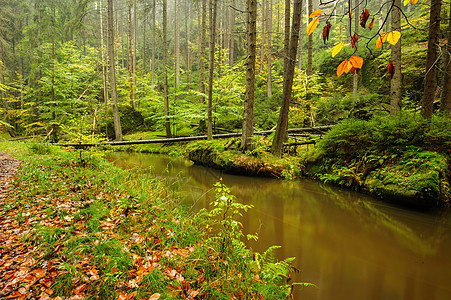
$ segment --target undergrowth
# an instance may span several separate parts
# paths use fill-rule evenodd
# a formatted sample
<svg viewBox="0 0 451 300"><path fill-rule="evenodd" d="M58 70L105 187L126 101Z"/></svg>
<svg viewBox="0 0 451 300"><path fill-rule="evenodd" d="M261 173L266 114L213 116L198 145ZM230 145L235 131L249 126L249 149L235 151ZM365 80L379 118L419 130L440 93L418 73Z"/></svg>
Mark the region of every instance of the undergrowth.
<svg viewBox="0 0 451 300"><path fill-rule="evenodd" d="M277 262L273 255L274 247L262 254L251 252L243 243L242 225L235 218L251 207L236 202L222 182L216 185L217 193L213 210L195 214L184 208L164 180L156 178L144 170L125 171L112 166L95 151L65 151L49 145L2 143L0 149L12 154L22 161L22 166L2 208L22 232L22 242L34 249L29 255L33 263L21 268L24 276L33 276L36 280L26 293L30 297L65 297L78 296L93 299L139 298L186 299L282 299L290 296L294 284L289 282L289 273L294 271L291 266L292 258Z"/></svg>

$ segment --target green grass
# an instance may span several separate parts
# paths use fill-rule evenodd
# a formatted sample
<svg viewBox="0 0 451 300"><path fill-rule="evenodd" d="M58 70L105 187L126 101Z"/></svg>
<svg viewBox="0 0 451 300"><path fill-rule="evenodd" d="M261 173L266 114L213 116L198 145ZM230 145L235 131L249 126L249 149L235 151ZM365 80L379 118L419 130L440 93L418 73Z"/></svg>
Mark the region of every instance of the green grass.
<svg viewBox="0 0 451 300"><path fill-rule="evenodd" d="M217 219L207 212L195 214L186 209L166 186L166 182L143 170L124 171L107 163L98 151L66 150L44 144L0 143L0 150L11 154L23 162L6 200L2 205L4 210L14 215L19 229L24 232L22 242L35 248L34 252L28 254L36 260L32 269L51 264L42 280L31 288L30 292L38 293L42 287L41 282L51 283L52 297L67 297L78 293L90 299L114 299L125 293L146 297L159 292L164 299L181 299L182 295L195 294L204 299L211 299L237 297L244 299L253 299L260 295L267 299L280 299L288 295L291 286L285 281L290 268L286 266L284 274L274 274L263 279L262 270L250 270L249 266L252 262L252 252L244 247L238 231L236 235L222 235L221 239L215 238L215 233L210 231ZM222 252L225 241L231 251ZM272 287L264 290L260 289L262 284Z"/></svg>

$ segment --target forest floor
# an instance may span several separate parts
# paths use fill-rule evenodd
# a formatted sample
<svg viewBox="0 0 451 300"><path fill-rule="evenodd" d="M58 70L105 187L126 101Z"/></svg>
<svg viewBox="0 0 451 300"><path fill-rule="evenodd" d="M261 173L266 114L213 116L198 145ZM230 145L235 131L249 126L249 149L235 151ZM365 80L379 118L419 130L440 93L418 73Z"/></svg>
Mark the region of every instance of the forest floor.
<svg viewBox="0 0 451 300"><path fill-rule="evenodd" d="M253 268L255 254L240 241L241 231L223 226L213 227L217 222L217 216L223 216L227 222L235 222L230 212L244 209L243 205L234 202L227 189L218 183L221 188L216 200L219 205L214 212L194 213L184 206L168 186L168 182L141 171L123 170L113 166L102 158L103 152L70 150L44 144L29 144L6 142L0 144L0 150L11 154L16 160L0 151L0 299L73 299L115 299L119 300L138 299L213 299L284 299L290 294L293 286L287 281L292 270L288 261L276 262L266 255L262 256L261 267Z"/></svg>

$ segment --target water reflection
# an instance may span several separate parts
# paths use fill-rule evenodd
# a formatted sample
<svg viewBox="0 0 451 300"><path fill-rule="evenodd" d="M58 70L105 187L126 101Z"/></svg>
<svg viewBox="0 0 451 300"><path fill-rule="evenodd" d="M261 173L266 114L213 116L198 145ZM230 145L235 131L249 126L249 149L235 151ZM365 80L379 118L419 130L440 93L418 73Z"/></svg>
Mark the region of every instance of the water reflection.
<svg viewBox="0 0 451 300"><path fill-rule="evenodd" d="M348 190L339 189L307 180L288 182L264 178L256 178L228 175L218 171L193 165L187 160L175 159L160 155L116 153L109 158L122 167L150 168L156 176L179 177L183 182L180 193L188 203L192 203L195 210L206 207L214 195L212 187L221 177L240 202L256 206L242 220L246 233L259 233L259 242L249 242L249 246L256 251L262 252L272 245L284 246L277 252L279 258L296 256L295 266L302 271L294 276L294 280L312 282L318 285L320 289L306 288L295 296L299 299L451 299L451 224L449 214L435 211L412 211L396 207Z"/></svg>

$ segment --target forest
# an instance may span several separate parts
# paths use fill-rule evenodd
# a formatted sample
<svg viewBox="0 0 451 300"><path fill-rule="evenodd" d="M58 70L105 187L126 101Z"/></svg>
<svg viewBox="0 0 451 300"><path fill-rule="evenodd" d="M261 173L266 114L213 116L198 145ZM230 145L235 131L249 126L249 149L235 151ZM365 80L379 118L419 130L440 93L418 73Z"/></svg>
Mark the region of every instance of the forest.
<svg viewBox="0 0 451 300"><path fill-rule="evenodd" d="M121 140L123 135L138 130L160 132L167 136L188 135L195 131L209 133L214 132L243 130L248 141L254 130L273 130L278 124L285 128L334 124L348 117L367 118L379 114L394 114L398 111L420 112L423 117L430 118L433 113L449 111L449 5L442 1L428 3L369 1L295 2L293 8L290 1L163 1L37 1L2 1L0 58L1 65L2 124L11 136L50 135L53 141L80 139L78 135ZM286 63L292 61L291 70L284 71Z"/></svg>
<svg viewBox="0 0 451 300"><path fill-rule="evenodd" d="M443 288L449 280L449 234L451 132L451 1L447 0L207 0L0 0L0 298L15 299L297 299L304 294L319 298L313 289L319 289L325 299L360 299L396 296L413 299L410 288L414 279L418 294L449 298L449 290ZM279 253L306 241L295 249L306 267L307 277L298 275L303 266ZM309 262L331 249L335 252L313 267ZM371 250L395 260L386 268ZM136 155L140 164L129 169L120 164ZM159 174L157 168L147 168L147 160L166 165ZM247 220L248 210L260 213L258 222ZM189 176L171 173L178 162ZM355 249L365 249L370 256L361 259ZM188 192L181 186L194 183L198 189ZM259 244L266 231L271 231L269 241ZM198 208L200 199L206 198L206 205ZM312 275L312 269L320 270L320 277ZM313 253L303 254L314 243ZM418 254L419 261L408 260ZM198 198L192 204L186 198ZM429 276L424 284L423 273Z"/></svg>

